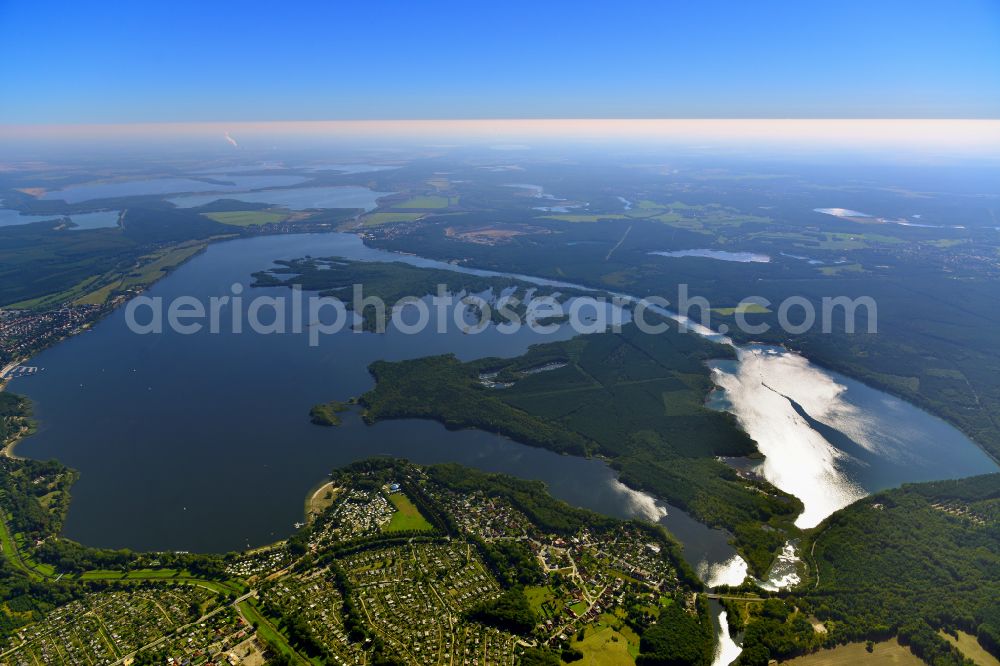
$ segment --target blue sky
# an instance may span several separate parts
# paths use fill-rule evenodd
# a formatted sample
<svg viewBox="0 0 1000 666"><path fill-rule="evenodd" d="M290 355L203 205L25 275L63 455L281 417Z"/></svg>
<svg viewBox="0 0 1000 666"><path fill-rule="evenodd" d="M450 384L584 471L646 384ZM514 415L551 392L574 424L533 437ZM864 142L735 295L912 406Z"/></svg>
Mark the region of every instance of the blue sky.
<svg viewBox="0 0 1000 666"><path fill-rule="evenodd" d="M1000 117L1000 2L989 0L758 1L678 0L667 2L405 2L374 0L315 2L83 2L0 0L0 123L82 123L411 118L788 117Z"/></svg>

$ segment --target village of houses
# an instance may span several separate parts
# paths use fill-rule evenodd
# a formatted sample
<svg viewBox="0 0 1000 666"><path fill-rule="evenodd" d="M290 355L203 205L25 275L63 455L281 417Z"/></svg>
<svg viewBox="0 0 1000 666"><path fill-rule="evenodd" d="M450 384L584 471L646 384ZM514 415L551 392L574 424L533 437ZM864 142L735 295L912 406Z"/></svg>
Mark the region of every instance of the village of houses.
<svg viewBox="0 0 1000 666"><path fill-rule="evenodd" d="M681 584L669 559L645 532L624 523L598 534L583 529L572 536L545 534L508 500L479 491L459 492L420 479L426 497L459 527L459 535L443 536L420 515L400 521L400 500L409 504L399 483L340 476L325 494L326 503L306 528L305 553L293 551L288 542L225 557L226 572L251 590L248 596L273 628L284 632L291 618L323 652L310 663L348 665L370 663L375 646L405 663L418 665L513 666L520 651L531 646L564 646L594 625L617 627L624 641L637 635L627 627L636 618L653 622L661 603L680 603L693 612L694 595ZM0 647L0 664L164 664L171 666L267 663L269 644L254 635L254 623L233 602L197 585L147 583L135 589L94 593L50 613L45 620L20 630L12 645ZM514 540L531 551L541 578L523 589L538 620L534 630L519 635L470 619L470 610L501 595L504 589L474 543L497 543ZM365 627L362 634L350 627L350 613Z"/></svg>

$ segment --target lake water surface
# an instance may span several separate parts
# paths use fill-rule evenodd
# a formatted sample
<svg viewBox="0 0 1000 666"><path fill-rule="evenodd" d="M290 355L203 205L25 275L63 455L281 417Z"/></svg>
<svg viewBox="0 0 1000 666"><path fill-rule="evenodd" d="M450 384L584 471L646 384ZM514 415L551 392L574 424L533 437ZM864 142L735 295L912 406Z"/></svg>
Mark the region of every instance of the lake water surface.
<svg viewBox="0 0 1000 666"><path fill-rule="evenodd" d="M806 507L795 524L810 528L835 511L872 492L911 482L970 476L998 470L994 462L959 431L942 420L899 399L840 374L817 367L798 354L777 347L749 346L738 349L739 360L713 362L713 379L722 390L713 395L713 405L733 412L767 458L756 470L776 486L800 498Z"/></svg>
<svg viewBox="0 0 1000 666"><path fill-rule="evenodd" d="M353 414L337 429L310 425L306 412L313 403L359 395L374 384L366 369L370 362L454 352L461 359L522 354L531 343L571 337L569 329L545 337L525 327L515 335L502 335L491 327L476 335L427 331L418 335L342 333L324 338L319 347L309 348L305 335L136 335L128 330L121 309L86 332L38 355L31 363L46 369L33 377L13 380L11 389L33 398L41 429L18 447L21 454L39 458L54 457L81 471L65 530L66 536L94 546L219 551L259 545L288 535L302 515L304 494L334 467L381 452L423 462L451 461L547 482L555 497L617 517L641 516L662 521L685 545L685 555L707 581L739 583L747 566L733 551L724 532L706 528L678 510L622 486L603 462L558 455L478 431L450 431L428 421L390 421L367 427ZM964 476L996 470L996 466L959 431L913 406L857 382L816 367L801 356L778 348L739 348L739 360L713 364L713 376L722 390L713 397L714 406L732 411L768 456L760 472L779 487L802 498L807 507L798 523L807 527L862 494L908 481ZM390 260L485 275L496 274L365 247L357 236L346 234L261 236L215 244L152 287L147 295L209 297L229 294L233 282L248 284L251 274L282 258L341 256L361 260ZM247 294L287 295L287 289L260 289ZM528 278L544 285L569 286L557 281ZM701 331L723 344L725 337Z"/></svg>
<svg viewBox="0 0 1000 666"><path fill-rule="evenodd" d="M14 380L10 389L32 397L41 430L18 446L18 453L38 458L55 457L80 471L64 534L91 546L202 551L222 551L260 545L287 536L302 516L305 493L334 468L372 455L387 454L423 463L450 461L546 482L554 495L573 504L621 518L639 516L660 521L684 543L686 556L712 581L737 583L743 578L725 532L709 529L677 509L623 486L604 462L559 455L475 430L449 431L433 421L387 421L367 427L356 414L348 414L339 428L320 428L309 423L307 409L316 402L354 397L374 386L366 365L377 359L395 360L452 352L464 360L484 356L517 356L533 343L572 337L567 328L545 336L524 328L515 335L503 335L491 328L475 335L428 331L418 335L354 333L347 331L323 339L318 348L308 347L306 335L136 335L128 330L122 308L88 331L38 355L32 362L46 368L29 381ZM280 258L339 255L364 260L392 259L422 265L439 263L368 249L352 234L263 236L213 245L147 291L150 296L194 295L203 298L229 293L233 282L248 284L252 273ZM288 295L285 289L257 289L250 294Z"/></svg>

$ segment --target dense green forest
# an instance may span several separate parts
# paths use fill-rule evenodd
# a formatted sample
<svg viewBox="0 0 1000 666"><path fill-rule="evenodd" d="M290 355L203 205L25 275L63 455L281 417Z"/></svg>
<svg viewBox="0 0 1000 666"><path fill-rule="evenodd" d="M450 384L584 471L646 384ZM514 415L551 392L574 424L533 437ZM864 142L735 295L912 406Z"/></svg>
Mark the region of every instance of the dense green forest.
<svg viewBox="0 0 1000 666"><path fill-rule="evenodd" d="M1000 657L1000 475L995 474L968 479L909 485L862 500L826 519L808 542L817 579L809 596L819 615L836 623L838 636L851 640L895 630L910 640L916 654L935 649L936 640L926 644L918 639L926 634L924 627L962 629L976 635L985 647Z"/></svg>
<svg viewBox="0 0 1000 666"><path fill-rule="evenodd" d="M711 632L711 625L705 622L699 622L698 618L688 613L677 604L673 603L666 606L661 612L658 621L642 634L639 655L636 660L637 666L707 666L712 663L714 638Z"/></svg>
<svg viewBox="0 0 1000 666"><path fill-rule="evenodd" d="M655 204L644 213L594 215L592 223L569 223L521 210L478 211L426 219L417 229L368 240L375 247L412 252L444 261L461 256L465 265L568 281L599 289L611 289L642 297L661 296L678 306L680 285L687 286L690 296L705 297L714 308L731 308L748 296L764 297L775 305L791 295L805 297L821 313L823 297L872 297L877 303L878 334L867 334L867 311L859 309L854 333L845 333L843 312L837 309L831 318L832 333L824 333L818 325L798 336L784 332L778 325L776 308L746 317L751 324L769 324L768 333L742 334L734 324L734 315L717 310L712 313L713 325L725 323L736 340L787 344L818 363L905 398L953 422L1000 460L1000 388L994 380L1000 373L997 332L1000 328L1000 313L983 305L996 300L996 277L979 257L995 256L994 237L984 243L977 232L960 241L940 241L943 230L882 227L874 235L871 226L797 210L791 204L803 195L781 190L767 200L777 210L764 219L746 214L750 201L766 198L703 183L704 193L683 193L682 202ZM488 224L529 224L541 230L495 246L456 242L455 230ZM711 248L769 253L770 263L745 263L651 256L650 250ZM712 221L720 202L732 202L723 219ZM685 219L661 219L666 208ZM559 189L579 186L559 178ZM703 310L695 306L689 314L700 319ZM955 261L954 254L960 251L969 260Z"/></svg>
<svg viewBox="0 0 1000 666"><path fill-rule="evenodd" d="M797 500L764 482L743 479L714 456L750 454L755 445L729 415L702 406L711 385L703 360L731 354L731 350L690 334L642 335L634 325L626 325L621 332L581 336L569 341L538 345L518 359L485 359L463 364L450 355L399 362L375 362L370 369L377 382L375 389L361 397L366 420L415 417L436 419L450 428L473 427L502 434L527 444L576 455L601 455L609 458L626 483L651 492L683 508L710 525L728 527L734 534L739 548L756 572L766 572L775 552L795 529L791 523L802 507ZM506 388L490 388L481 382L481 375L494 376L496 382L514 383Z"/></svg>
<svg viewBox="0 0 1000 666"><path fill-rule="evenodd" d="M908 485L868 497L832 515L810 533L803 545L811 571L804 583L783 600L773 599L764 603L727 602L732 628L744 631L744 650L740 664L766 664L769 658L783 658L843 643L896 637L929 664L961 666L965 659L937 632L962 630L973 635L986 650L1000 657L1000 474L965 479ZM815 632L809 617L813 616L823 623L826 633Z"/></svg>

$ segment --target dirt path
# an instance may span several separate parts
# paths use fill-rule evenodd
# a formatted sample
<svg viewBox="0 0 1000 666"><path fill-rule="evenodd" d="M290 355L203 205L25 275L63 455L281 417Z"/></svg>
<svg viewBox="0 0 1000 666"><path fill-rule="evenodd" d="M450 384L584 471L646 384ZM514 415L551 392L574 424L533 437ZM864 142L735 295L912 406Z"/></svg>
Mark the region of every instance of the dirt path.
<svg viewBox="0 0 1000 666"><path fill-rule="evenodd" d="M633 227L630 225L616 245L609 251L605 258L605 261L608 261L613 253L621 246L629 234Z"/></svg>

